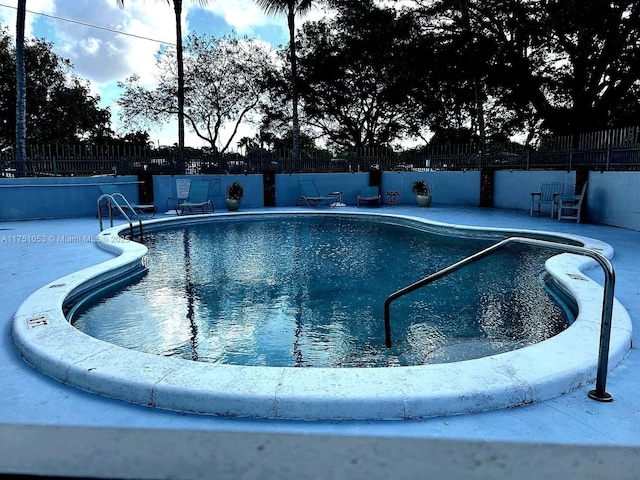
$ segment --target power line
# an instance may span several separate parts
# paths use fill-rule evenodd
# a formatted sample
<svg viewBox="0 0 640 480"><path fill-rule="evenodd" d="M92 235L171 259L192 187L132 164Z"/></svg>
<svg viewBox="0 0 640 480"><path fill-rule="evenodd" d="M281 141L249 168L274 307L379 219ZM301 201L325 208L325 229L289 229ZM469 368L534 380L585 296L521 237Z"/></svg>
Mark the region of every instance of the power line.
<svg viewBox="0 0 640 480"><path fill-rule="evenodd" d="M141 39L172 46L175 46L175 43L165 41L137 35L116 30L105 27L90 24L66 18L47 14L39 12L35 12L30 10L26 10L26 12L36 15L47 17L52 19L80 25L91 28L107 31L109 32ZM17 10L17 7L12 6L3 4L0 4L1 7Z"/></svg>

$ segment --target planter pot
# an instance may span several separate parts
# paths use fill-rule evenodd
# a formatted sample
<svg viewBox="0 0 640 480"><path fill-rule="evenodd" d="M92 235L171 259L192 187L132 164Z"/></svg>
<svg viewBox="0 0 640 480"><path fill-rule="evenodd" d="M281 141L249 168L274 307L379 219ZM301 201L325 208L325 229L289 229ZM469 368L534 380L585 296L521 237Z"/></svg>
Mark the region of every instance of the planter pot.
<svg viewBox="0 0 640 480"><path fill-rule="evenodd" d="M429 195L418 195L416 196L418 205L420 207L430 207L432 197L429 193Z"/></svg>
<svg viewBox="0 0 640 480"><path fill-rule="evenodd" d="M238 211L240 207L241 201L241 200L230 199L226 199L226 206L229 212L230 211Z"/></svg>

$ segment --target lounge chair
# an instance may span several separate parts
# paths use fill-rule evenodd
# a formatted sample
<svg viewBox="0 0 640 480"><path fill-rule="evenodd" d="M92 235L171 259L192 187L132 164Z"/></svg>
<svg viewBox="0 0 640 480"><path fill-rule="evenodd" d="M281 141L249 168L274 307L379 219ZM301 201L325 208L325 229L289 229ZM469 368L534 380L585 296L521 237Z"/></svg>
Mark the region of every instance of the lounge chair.
<svg viewBox="0 0 640 480"><path fill-rule="evenodd" d="M575 220L579 224L581 220L581 211L583 202L587 187L586 181L579 195L561 195L557 197L558 203L558 221L565 220Z"/></svg>
<svg viewBox="0 0 640 480"><path fill-rule="evenodd" d="M296 202L297 207L301 201L306 202L307 206L312 207L316 207L320 203L328 204L335 199L335 197L329 196L322 196L319 192L316 185L314 180L299 180L298 182L302 192L298 198Z"/></svg>
<svg viewBox="0 0 640 480"><path fill-rule="evenodd" d="M188 198L183 202L178 204L176 209L177 215L184 214L187 209L189 213L194 213L194 210L198 210L202 213L207 213L207 211L210 207L211 212L214 212L214 207L213 203L209 198L209 182L205 181L196 181L190 183Z"/></svg>
<svg viewBox="0 0 640 480"><path fill-rule="evenodd" d="M535 211L540 217L542 206L546 205L550 206L551 216L553 218L557 210L557 197L563 193L563 184L558 182L544 183L543 181L540 192L531 192L531 199L530 216L532 216Z"/></svg>
<svg viewBox="0 0 640 480"><path fill-rule="evenodd" d="M356 195L357 207L359 208L361 202L366 202L369 204L374 203L380 206L380 195L378 186L367 186L362 188L360 194Z"/></svg>
<svg viewBox="0 0 640 480"><path fill-rule="evenodd" d="M101 209L105 208L108 209L111 205L111 210L119 213L120 209L124 211L132 209L136 214L140 214L148 218L152 218L157 212L155 205L151 204L146 204L142 205L129 202L116 185L112 184L106 184L102 185L97 185L102 195L108 195L109 197L107 202L99 204Z"/></svg>

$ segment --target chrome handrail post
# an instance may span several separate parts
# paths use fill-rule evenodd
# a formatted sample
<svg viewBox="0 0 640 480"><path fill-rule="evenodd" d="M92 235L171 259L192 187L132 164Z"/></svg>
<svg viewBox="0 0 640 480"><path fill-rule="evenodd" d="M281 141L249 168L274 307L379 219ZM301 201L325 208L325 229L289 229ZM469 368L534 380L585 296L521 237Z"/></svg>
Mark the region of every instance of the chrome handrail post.
<svg viewBox="0 0 640 480"><path fill-rule="evenodd" d="M599 262L605 272L605 276L600 335L598 362L596 381L596 389L589 391L588 396L593 399L604 402L608 402L613 400L612 396L606 392L606 383L608 371L608 361L611 331L612 318L614 299L615 277L615 273L609 260L598 252L593 252L599 255L592 257Z"/></svg>
<svg viewBox="0 0 640 480"><path fill-rule="evenodd" d="M603 303L602 310L598 360L596 378L596 389L589 391L588 396L592 399L605 402L612 401L611 395L606 392L606 380L608 369L608 363L615 283L615 272L609 259L600 252L589 248L524 237L510 237L467 257L389 295L386 300L384 306L385 345L388 349L392 346L390 326L390 305L392 301L453 272L464 266L474 262L491 254L498 249L510 243L521 243L563 251L567 253L573 253L591 257L600 265L604 272Z"/></svg>
<svg viewBox="0 0 640 480"><path fill-rule="evenodd" d="M109 212L110 226L113 227L113 206L115 206L127 221L129 224L130 236L133 240L134 236L133 224L130 217L124 211L121 205L114 198L116 195L120 197L127 207L135 216L139 224L140 236L142 239L143 235L142 220L138 214L125 197L120 193L115 193L111 194L104 194L100 196L97 202L98 206L98 215L101 232L103 229L102 219L100 209L100 203L102 199L106 198Z"/></svg>

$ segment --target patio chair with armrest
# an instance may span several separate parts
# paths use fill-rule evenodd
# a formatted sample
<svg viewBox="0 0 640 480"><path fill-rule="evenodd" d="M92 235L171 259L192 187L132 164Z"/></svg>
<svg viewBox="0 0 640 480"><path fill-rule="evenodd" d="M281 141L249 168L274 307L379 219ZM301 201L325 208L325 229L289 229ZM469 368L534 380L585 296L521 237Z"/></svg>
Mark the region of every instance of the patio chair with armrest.
<svg viewBox="0 0 640 480"><path fill-rule="evenodd" d="M188 213L194 213L194 210L199 210L199 212L204 214L210 209L211 213L215 211L213 203L209 198L209 181L194 181L190 183L188 197L186 200L176 206L176 213L179 215L184 214L188 209Z"/></svg>
<svg viewBox="0 0 640 480"><path fill-rule="evenodd" d="M540 192L531 192L531 199L530 216L533 216L534 212L540 216L542 207L549 205L551 217L553 218L557 209L557 197L562 194L564 185L559 182L542 182Z"/></svg>
<svg viewBox="0 0 640 480"><path fill-rule="evenodd" d="M356 195L357 207L359 208L361 202L366 202L370 204L374 203L380 206L380 195L378 186L366 186L361 189L360 195Z"/></svg>
<svg viewBox="0 0 640 480"><path fill-rule="evenodd" d="M98 187L102 195L109 195L110 201L103 203L101 202L100 208L103 209L111 207L112 213L119 213L118 205L123 211L125 211L131 208L136 214L140 214L148 218L152 218L157 212L155 205L151 204L138 204L129 202L119 189L117 185L111 184L100 184Z"/></svg>
<svg viewBox="0 0 640 480"><path fill-rule="evenodd" d="M583 202L587 187L587 181L583 186L580 194L576 195L561 195L557 197L558 205L558 221L565 220L575 220L579 224L581 220L581 213Z"/></svg>
<svg viewBox="0 0 640 480"><path fill-rule="evenodd" d="M328 204L335 198L330 196L324 196L320 194L314 180L310 179L298 181L300 188L302 192L296 200L296 206L299 206L300 202L304 201L308 206L313 208L322 203Z"/></svg>

